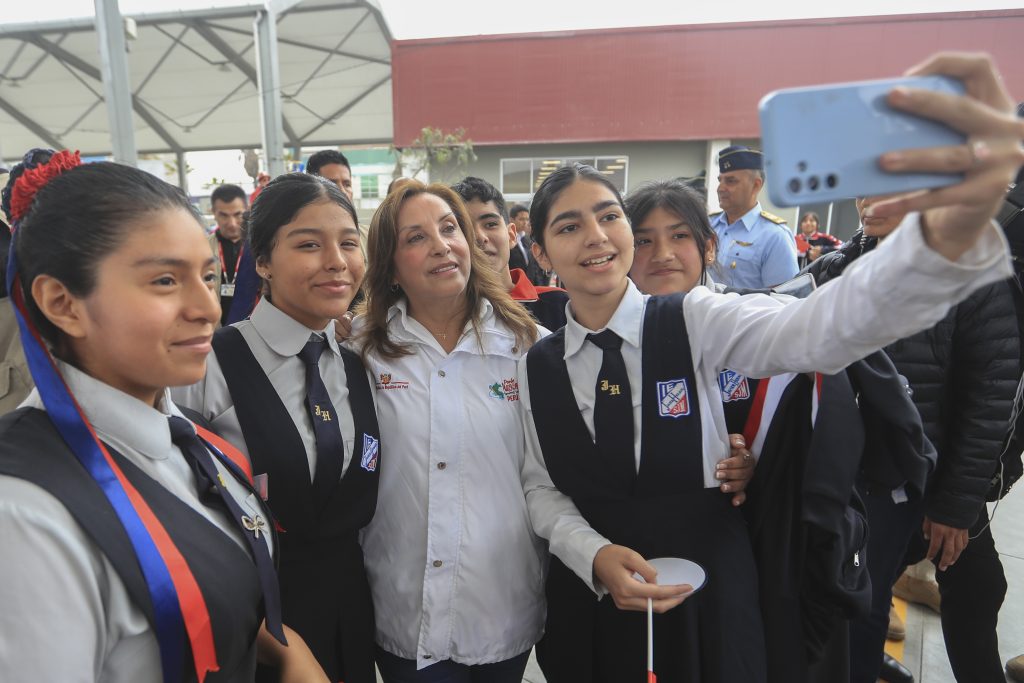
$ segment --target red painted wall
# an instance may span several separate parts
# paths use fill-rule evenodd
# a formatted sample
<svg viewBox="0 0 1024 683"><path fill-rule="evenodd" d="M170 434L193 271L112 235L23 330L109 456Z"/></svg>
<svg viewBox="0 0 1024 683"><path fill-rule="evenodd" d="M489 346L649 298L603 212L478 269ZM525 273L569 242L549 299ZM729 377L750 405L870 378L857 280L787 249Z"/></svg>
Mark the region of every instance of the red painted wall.
<svg viewBox="0 0 1024 683"><path fill-rule="evenodd" d="M1024 9L920 15L706 25L401 41L392 45L392 75L395 142L398 147L412 143L423 127L464 128L475 144L674 140L759 137L756 104L765 93L781 87L894 76L938 49L984 50L994 55L1015 98L1024 99Z"/></svg>

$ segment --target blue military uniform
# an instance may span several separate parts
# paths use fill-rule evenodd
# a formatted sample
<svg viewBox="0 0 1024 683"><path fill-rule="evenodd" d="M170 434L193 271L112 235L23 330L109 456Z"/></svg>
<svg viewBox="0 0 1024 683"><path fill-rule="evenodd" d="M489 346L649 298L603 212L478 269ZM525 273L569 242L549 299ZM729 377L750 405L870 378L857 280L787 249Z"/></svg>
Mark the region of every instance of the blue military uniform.
<svg viewBox="0 0 1024 683"><path fill-rule="evenodd" d="M763 210L758 202L752 209L730 225L725 211L711 215L711 224L718 238L717 258L719 269L714 278L729 287L744 288L768 288L790 280L798 274L797 257L794 237L784 220ZM760 151L741 146L729 146L719 154L719 168L721 173L742 170L763 170L763 157Z"/></svg>
<svg viewBox="0 0 1024 683"><path fill-rule="evenodd" d="M711 225L717 234L719 244L717 255L720 271L714 275L716 280L730 287L743 288L765 288L777 285L792 279L798 272L794 237L782 219L762 210L759 203L730 226L724 211L711 216Z"/></svg>

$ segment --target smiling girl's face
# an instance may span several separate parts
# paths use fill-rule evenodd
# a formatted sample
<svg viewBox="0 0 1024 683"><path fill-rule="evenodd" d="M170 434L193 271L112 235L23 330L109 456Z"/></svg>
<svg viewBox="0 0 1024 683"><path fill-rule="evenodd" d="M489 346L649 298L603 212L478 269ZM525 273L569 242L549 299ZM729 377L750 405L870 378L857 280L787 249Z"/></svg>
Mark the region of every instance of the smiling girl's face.
<svg viewBox="0 0 1024 683"><path fill-rule="evenodd" d="M565 188L553 202L548 213L546 225L534 227L544 231L544 246L539 257L541 265L546 269L556 271L562 283L573 299L621 297L626 285L626 276L633 262L634 245L632 232L622 206L614 194L601 183L579 178Z"/></svg>

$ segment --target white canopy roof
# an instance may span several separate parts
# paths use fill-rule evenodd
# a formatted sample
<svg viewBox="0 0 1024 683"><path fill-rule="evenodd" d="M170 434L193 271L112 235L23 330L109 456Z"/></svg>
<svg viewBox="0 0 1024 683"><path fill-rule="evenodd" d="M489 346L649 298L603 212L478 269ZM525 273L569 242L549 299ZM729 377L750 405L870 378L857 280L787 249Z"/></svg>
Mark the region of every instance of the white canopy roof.
<svg viewBox="0 0 1024 683"><path fill-rule="evenodd" d="M128 42L135 143L140 153L261 147L254 18L263 2L227 8L134 15L138 37ZM285 144L289 147L386 143L392 140L391 37L376 0L271 0L277 12L278 54ZM35 146L78 149L85 154L107 154L112 147L102 81L98 41L93 18L0 26L0 158L13 159Z"/></svg>

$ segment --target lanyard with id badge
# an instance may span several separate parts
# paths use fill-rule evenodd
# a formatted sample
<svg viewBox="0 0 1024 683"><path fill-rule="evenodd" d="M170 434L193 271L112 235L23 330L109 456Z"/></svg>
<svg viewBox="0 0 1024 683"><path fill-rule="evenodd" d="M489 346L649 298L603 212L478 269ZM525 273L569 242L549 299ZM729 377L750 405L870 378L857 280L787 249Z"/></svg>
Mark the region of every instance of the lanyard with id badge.
<svg viewBox="0 0 1024 683"><path fill-rule="evenodd" d="M226 298L230 298L234 296L235 288L235 280L237 279L238 271L241 262L244 246L239 246L235 266L229 279L227 272L227 265L223 245L218 238L218 249L222 270L222 282L220 286L220 296Z"/></svg>

